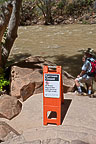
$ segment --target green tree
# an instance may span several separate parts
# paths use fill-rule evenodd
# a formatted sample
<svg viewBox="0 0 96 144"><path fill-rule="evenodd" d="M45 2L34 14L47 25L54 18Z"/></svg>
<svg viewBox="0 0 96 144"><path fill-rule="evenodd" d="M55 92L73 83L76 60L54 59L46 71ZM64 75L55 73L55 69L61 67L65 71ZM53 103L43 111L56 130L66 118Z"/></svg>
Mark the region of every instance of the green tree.
<svg viewBox="0 0 96 144"><path fill-rule="evenodd" d="M67 0L60 0L57 5L57 9L60 10L60 15L63 15L64 10L66 5L67 5Z"/></svg>
<svg viewBox="0 0 96 144"><path fill-rule="evenodd" d="M53 24L52 11L52 7L54 4L55 0L36 0L36 3L38 7L39 7L43 14L45 21L46 26L48 24Z"/></svg>

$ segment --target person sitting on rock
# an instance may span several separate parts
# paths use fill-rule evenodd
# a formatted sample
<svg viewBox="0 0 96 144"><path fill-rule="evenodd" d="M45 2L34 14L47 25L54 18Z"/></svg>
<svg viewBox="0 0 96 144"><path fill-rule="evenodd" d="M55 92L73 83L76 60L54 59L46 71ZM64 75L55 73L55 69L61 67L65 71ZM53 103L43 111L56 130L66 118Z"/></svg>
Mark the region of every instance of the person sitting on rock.
<svg viewBox="0 0 96 144"><path fill-rule="evenodd" d="M75 80L75 83L79 94L82 95L83 95L82 89L81 88L81 84L79 83L85 83L87 85L87 89L88 95L91 95L92 93L92 88L94 76L90 75L89 73L90 73L92 68L91 63L90 61L94 61L93 54L94 54L93 51L94 53L93 49L89 48L84 52L84 55L82 59L82 60L84 63L82 67L82 70Z"/></svg>

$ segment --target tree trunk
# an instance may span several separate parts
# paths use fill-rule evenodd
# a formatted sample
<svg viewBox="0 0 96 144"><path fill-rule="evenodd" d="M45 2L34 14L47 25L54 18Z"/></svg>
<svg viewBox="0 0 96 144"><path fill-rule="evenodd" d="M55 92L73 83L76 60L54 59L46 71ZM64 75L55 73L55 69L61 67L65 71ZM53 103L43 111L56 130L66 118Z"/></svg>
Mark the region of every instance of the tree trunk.
<svg viewBox="0 0 96 144"><path fill-rule="evenodd" d="M51 13L52 4L52 0L36 0L36 3L38 7L39 7L43 14L45 21L45 25L52 24L54 24Z"/></svg>
<svg viewBox="0 0 96 144"><path fill-rule="evenodd" d="M7 3L6 5L2 6L2 14L0 18L0 68L2 64L2 39L4 38L2 38L7 27L11 16L12 11L12 7L11 2Z"/></svg>
<svg viewBox="0 0 96 144"><path fill-rule="evenodd" d="M7 60L10 53L10 51L13 45L15 40L17 37L17 32L19 24L20 16L20 10L22 2L22 0L14 0L12 3L13 8L12 11L11 17L9 21L8 28L8 30L6 38L5 43L2 47L2 51L1 64L0 66L3 67L5 66Z"/></svg>
<svg viewBox="0 0 96 144"><path fill-rule="evenodd" d="M51 5L51 0L50 0L46 2L46 11L45 24L53 24L53 22L51 13L52 3Z"/></svg>

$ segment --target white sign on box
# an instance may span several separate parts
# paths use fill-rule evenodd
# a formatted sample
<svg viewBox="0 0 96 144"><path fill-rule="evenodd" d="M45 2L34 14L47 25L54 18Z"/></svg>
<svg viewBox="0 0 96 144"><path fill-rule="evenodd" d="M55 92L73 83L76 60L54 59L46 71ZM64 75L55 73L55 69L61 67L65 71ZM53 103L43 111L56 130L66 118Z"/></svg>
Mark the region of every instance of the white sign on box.
<svg viewBox="0 0 96 144"><path fill-rule="evenodd" d="M54 98L59 98L60 96L60 74L44 74L44 95L45 97Z"/></svg>

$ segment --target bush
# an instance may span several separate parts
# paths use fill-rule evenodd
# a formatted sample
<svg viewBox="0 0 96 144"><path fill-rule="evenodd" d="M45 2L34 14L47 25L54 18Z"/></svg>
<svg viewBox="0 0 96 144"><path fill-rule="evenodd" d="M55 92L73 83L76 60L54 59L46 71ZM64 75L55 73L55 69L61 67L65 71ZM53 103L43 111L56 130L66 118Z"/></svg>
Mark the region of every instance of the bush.
<svg viewBox="0 0 96 144"><path fill-rule="evenodd" d="M33 1L35 0L31 1L33 0L26 0L28 1L24 0L23 1L21 10L20 19L20 25L23 25L21 26L25 25L29 25L33 24L33 23L38 21L38 13L35 2Z"/></svg>
<svg viewBox="0 0 96 144"><path fill-rule="evenodd" d="M10 84L9 80L6 79L5 76L4 70L1 68L0 69L0 92L2 92L6 86L8 86Z"/></svg>
<svg viewBox="0 0 96 144"><path fill-rule="evenodd" d="M87 13L89 11L91 11L93 4L94 0L76 0L72 2L73 3L68 4L67 8L66 6L66 11L67 15L78 15L78 16L82 14Z"/></svg>

